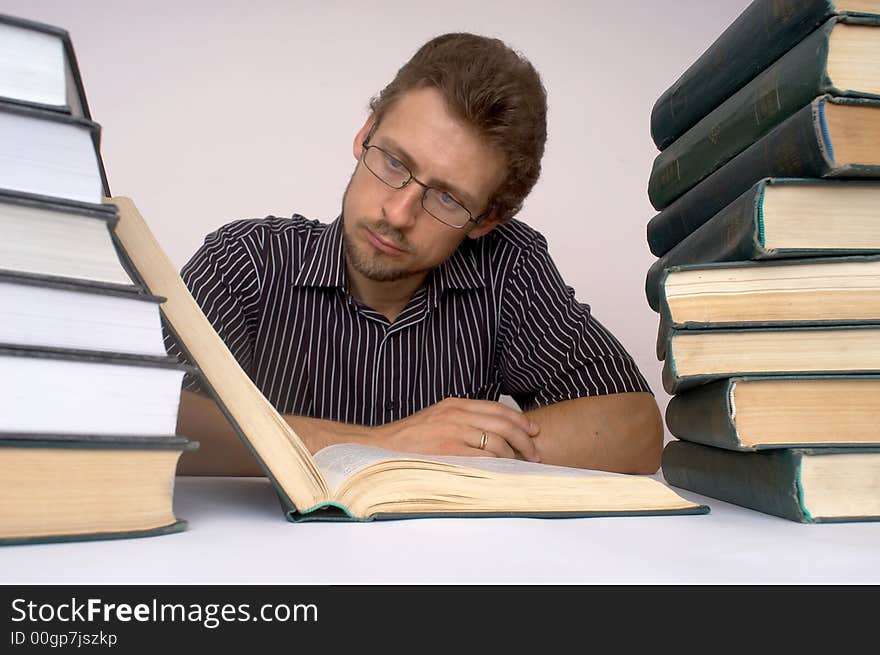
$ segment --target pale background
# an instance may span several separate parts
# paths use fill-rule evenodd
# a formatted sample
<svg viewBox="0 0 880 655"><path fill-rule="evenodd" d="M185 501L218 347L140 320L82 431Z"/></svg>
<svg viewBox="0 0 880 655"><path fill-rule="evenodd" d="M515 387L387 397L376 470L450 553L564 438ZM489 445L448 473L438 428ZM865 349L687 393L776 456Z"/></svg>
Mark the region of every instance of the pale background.
<svg viewBox="0 0 880 655"><path fill-rule="evenodd" d="M642 294L644 276L653 259L645 242L645 224L654 213L645 190L655 151L648 129L652 103L748 5L747 0L511 1L400 1L198 0L2 0L0 12L58 25L70 31L94 120L103 125L102 152L112 193L132 197L173 262L182 267L206 234L232 219L296 213L329 222L338 215L343 190L354 165L351 140L367 115L367 104L423 42L445 31L469 31L500 37L533 61L549 92L548 138L542 177L518 217L542 232L565 279L633 354L664 410L668 399L660 384L660 365L654 354L657 320Z"/></svg>

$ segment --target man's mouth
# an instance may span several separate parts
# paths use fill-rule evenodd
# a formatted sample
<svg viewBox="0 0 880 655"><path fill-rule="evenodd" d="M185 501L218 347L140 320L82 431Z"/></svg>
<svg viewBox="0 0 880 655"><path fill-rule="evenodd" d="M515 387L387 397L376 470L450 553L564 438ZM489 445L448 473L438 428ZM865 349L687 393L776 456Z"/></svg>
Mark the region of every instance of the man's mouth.
<svg viewBox="0 0 880 655"><path fill-rule="evenodd" d="M404 248L400 247L396 242L388 238L378 234L369 228L365 227L364 229L368 240L375 248L389 255L397 255L406 252Z"/></svg>

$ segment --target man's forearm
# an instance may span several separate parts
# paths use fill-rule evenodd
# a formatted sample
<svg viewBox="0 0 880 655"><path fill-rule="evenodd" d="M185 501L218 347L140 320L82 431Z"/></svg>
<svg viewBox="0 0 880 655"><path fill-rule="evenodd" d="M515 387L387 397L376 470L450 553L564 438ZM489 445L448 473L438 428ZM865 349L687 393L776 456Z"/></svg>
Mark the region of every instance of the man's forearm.
<svg viewBox="0 0 880 655"><path fill-rule="evenodd" d="M255 457L244 444L235 430L212 398L186 390L182 392L176 433L201 442L198 451L183 453L177 473L185 475L263 476L264 472ZM332 443L371 443L375 440L371 428L297 416L283 416L312 454Z"/></svg>
<svg viewBox="0 0 880 655"><path fill-rule="evenodd" d="M659 470L663 439L662 419L656 401L650 393L622 393L565 401L527 412L527 416L541 427L535 441L544 463L627 473L652 474Z"/></svg>
<svg viewBox="0 0 880 655"><path fill-rule="evenodd" d="M543 463L632 473L654 473L659 467L663 436L662 423L654 397L647 393L625 393L566 401L528 412L525 415L540 426L540 432L533 438ZM264 472L213 399L184 390L181 400L177 433L201 442L199 450L183 454L177 472L186 475L263 476ZM424 416L417 415L379 428L347 424L299 416L283 416L311 453L336 443L359 443L408 451L408 447L399 441L400 433L407 430L425 437L433 430L441 437L452 439L457 432L479 441L480 425L481 414L467 414L465 424L474 418L473 427L448 424L432 414ZM448 443L438 440L435 444L425 443L414 445L411 450L457 454Z"/></svg>
<svg viewBox="0 0 880 655"><path fill-rule="evenodd" d="M312 454L330 445L344 443L357 443L369 445L379 445L373 428L363 426L301 416L283 415L285 420L294 430Z"/></svg>

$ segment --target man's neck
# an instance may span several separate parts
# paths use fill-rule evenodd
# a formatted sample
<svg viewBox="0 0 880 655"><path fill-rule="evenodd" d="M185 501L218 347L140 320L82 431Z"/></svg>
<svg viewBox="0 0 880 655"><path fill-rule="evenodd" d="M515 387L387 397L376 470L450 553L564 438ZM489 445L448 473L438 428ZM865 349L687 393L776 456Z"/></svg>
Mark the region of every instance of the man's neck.
<svg viewBox="0 0 880 655"><path fill-rule="evenodd" d="M425 280L427 273L423 272L397 280L385 282L368 279L347 264L348 291L355 299L386 317L392 324Z"/></svg>

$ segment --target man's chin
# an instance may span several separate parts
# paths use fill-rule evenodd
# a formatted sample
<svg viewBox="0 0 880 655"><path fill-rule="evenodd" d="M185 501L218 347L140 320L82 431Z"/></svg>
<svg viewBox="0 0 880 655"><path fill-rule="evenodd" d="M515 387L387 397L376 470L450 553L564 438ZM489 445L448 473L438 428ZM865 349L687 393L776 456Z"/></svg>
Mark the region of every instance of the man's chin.
<svg viewBox="0 0 880 655"><path fill-rule="evenodd" d="M346 258L351 268L366 279L376 282L393 282L407 277L411 274L404 269L390 267L382 264L377 257L371 257L352 248L346 248Z"/></svg>
<svg viewBox="0 0 880 655"><path fill-rule="evenodd" d="M365 278L374 282L394 282L408 276L404 271L382 269L375 267L370 267L352 266L356 271Z"/></svg>

